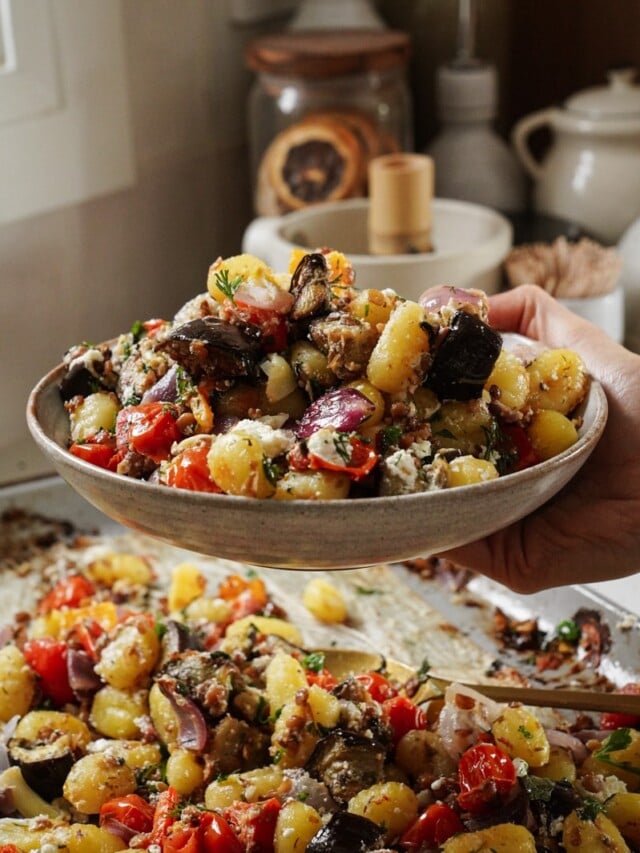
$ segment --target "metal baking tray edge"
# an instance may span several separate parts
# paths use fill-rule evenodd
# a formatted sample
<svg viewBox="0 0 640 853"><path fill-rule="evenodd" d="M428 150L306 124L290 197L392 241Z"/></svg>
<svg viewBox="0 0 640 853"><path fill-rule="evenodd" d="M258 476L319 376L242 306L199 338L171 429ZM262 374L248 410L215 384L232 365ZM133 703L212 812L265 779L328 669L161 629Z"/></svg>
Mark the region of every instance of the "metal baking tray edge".
<svg viewBox="0 0 640 853"><path fill-rule="evenodd" d="M426 580L402 565L393 567L405 583L442 615L443 621L455 626L480 648L497 657L502 655L488 626L493 610L497 607L514 620L537 619L542 632L552 632L555 626L582 608L597 610L608 626L611 634L611 650L602 656L598 664L598 673L619 687L627 681L640 681L640 618L589 587L577 585L557 588L530 595L520 595L482 576L474 576L463 591L455 592L445 584ZM123 532L124 528L108 518L77 494L58 476L54 475L0 488L0 514L11 508L18 508L52 518L71 521L81 530L107 535Z"/></svg>

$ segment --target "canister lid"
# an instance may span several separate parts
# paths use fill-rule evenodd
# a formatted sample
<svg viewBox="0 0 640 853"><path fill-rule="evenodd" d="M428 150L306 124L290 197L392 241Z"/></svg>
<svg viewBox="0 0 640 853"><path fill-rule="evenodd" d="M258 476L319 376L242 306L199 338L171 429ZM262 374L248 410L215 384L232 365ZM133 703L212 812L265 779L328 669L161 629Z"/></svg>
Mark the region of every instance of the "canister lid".
<svg viewBox="0 0 640 853"><path fill-rule="evenodd" d="M410 54L410 40L407 33L391 30L344 30L337 32L316 31L279 33L261 37L250 42L245 49L245 57L248 67L254 71L308 78L327 78L376 71L381 71L407 66Z"/></svg>
<svg viewBox="0 0 640 853"><path fill-rule="evenodd" d="M570 97L565 103L566 108L573 112L580 113L591 119L612 119L637 118L640 114L640 86L634 85L635 70L631 68L623 68L610 71L608 75L608 85L586 89Z"/></svg>

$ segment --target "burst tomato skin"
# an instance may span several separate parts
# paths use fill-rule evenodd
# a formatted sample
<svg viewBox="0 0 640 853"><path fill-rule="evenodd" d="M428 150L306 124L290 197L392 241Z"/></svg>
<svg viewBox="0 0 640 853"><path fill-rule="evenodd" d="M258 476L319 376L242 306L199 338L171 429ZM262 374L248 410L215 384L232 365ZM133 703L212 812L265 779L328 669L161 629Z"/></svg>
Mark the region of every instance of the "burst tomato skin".
<svg viewBox="0 0 640 853"><path fill-rule="evenodd" d="M69 682L67 667L67 657L68 649L66 643L45 637L28 641L24 644L23 653L28 665L40 676L40 687L43 695L58 706L75 701L75 696Z"/></svg>
<svg viewBox="0 0 640 853"><path fill-rule="evenodd" d="M86 441L81 443L74 443L69 446L69 452L73 455L98 467L108 469L112 461L115 452L113 448L106 444L96 443L90 441Z"/></svg>
<svg viewBox="0 0 640 853"><path fill-rule="evenodd" d="M221 816L212 812L202 812L196 815L191 815L188 820L181 820L174 823L170 826L161 846L162 853L244 853L245 849L238 839L228 822Z"/></svg>
<svg viewBox="0 0 640 853"><path fill-rule="evenodd" d="M216 493L221 493L220 489L211 478L207 458L209 450L209 445L203 443L186 449L174 458L168 466L166 476L167 486L193 491Z"/></svg>
<svg viewBox="0 0 640 853"><path fill-rule="evenodd" d="M91 597L95 592L95 588L92 582L84 576L79 574L70 574L60 580L40 602L38 606L38 614L43 615L66 606L72 608L79 607L84 600Z"/></svg>
<svg viewBox="0 0 640 853"><path fill-rule="evenodd" d="M625 713L611 712L602 712L600 722L600 728L607 730L612 730L620 728L640 728L640 716ZM640 683L635 682L631 682L626 684L617 692L626 695L640 695Z"/></svg>
<svg viewBox="0 0 640 853"><path fill-rule="evenodd" d="M253 853L274 853L274 839L276 823L281 804L275 797L260 803L235 803L224 811L224 816L235 831L245 849L249 850Z"/></svg>
<svg viewBox="0 0 640 853"><path fill-rule="evenodd" d="M514 763L504 750L490 742L479 742L465 751L460 759L458 769L458 779L460 790L457 801L461 808L474 814L481 814L507 797L517 784L517 775Z"/></svg>
<svg viewBox="0 0 640 853"><path fill-rule="evenodd" d="M349 440L351 447L351 456L348 464L336 464L314 454L309 454L309 467L313 470L327 470L347 474L354 481L361 480L371 472L378 462L378 455L372 445L352 435Z"/></svg>
<svg viewBox="0 0 640 853"><path fill-rule="evenodd" d="M525 469L539 463L540 460L537 455L525 430L517 424L504 424L500 427L510 441L517 455L512 470L517 471Z"/></svg>
<svg viewBox="0 0 640 853"><path fill-rule="evenodd" d="M425 729L427 724L427 719L423 710L406 697L398 695L382 702L384 713L390 724L393 730L393 742L395 746L404 735L411 731L418 729Z"/></svg>
<svg viewBox="0 0 640 853"><path fill-rule="evenodd" d="M168 458L172 444L182 437L176 421L178 414L177 408L170 403L151 402L133 406L126 406L118 412L116 423L116 439L118 451L130 450L147 457L158 463Z"/></svg>
<svg viewBox="0 0 640 853"><path fill-rule="evenodd" d="M444 803L437 802L430 805L405 832L400 841L400 846L407 850L422 849L423 845L434 847L442 844L454 835L463 831L464 827L460 818L452 808Z"/></svg>
<svg viewBox="0 0 640 853"><path fill-rule="evenodd" d="M109 826L113 824L120 825L131 831L132 834L147 833L152 829L155 809L148 802L138 795L130 794L107 801L102 805L99 815L99 825L109 830Z"/></svg>
<svg viewBox="0 0 640 853"><path fill-rule="evenodd" d="M371 696L373 700L381 703L398 695L398 691L389 680L376 671L356 675L356 680L360 682Z"/></svg>

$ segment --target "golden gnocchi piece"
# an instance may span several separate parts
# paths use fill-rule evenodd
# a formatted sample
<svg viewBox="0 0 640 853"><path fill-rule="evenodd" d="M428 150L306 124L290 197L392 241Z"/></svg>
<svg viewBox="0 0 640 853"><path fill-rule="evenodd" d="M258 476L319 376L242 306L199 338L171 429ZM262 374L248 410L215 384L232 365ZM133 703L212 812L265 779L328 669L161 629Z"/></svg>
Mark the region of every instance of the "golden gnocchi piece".
<svg viewBox="0 0 640 853"><path fill-rule="evenodd" d="M423 309L416 302L407 301L396 304L370 356L367 368L367 380L381 391L392 394L406 391L418 382L423 363L430 350L430 340L428 332L423 328L425 317Z"/></svg>
<svg viewBox="0 0 640 853"><path fill-rule="evenodd" d="M17 714L23 715L29 710L35 693L36 675L27 663L20 649L15 645L10 643L0 648L0 722L6 722Z"/></svg>
<svg viewBox="0 0 640 853"><path fill-rule="evenodd" d="M319 813L312 807L302 802L296 801L288 801L282 808L278 814L274 838L274 853L300 853L305 850L307 845L322 826L322 820Z"/></svg>
<svg viewBox="0 0 640 853"><path fill-rule="evenodd" d="M577 353L568 349L552 349L541 352L527 368L530 382L529 404L534 410L543 409L550 409L566 415L573 411L586 395L589 385L589 377L583 361Z"/></svg>
<svg viewBox="0 0 640 853"><path fill-rule="evenodd" d="M538 458L542 461L552 458L566 450L577 442L579 436L575 425L563 414L557 411L549 409L536 412L530 422L526 431L532 446Z"/></svg>
<svg viewBox="0 0 640 853"><path fill-rule="evenodd" d="M347 604L342 593L334 584L323 578L318 577L309 581L303 590L302 601L307 610L319 621L327 623L344 623L348 617L348 611Z"/></svg>
<svg viewBox="0 0 640 853"><path fill-rule="evenodd" d="M382 782L374 785L360 792L350 799L347 807L349 812L367 818L385 829L387 841L399 835L405 830L416 820L418 813L418 803L416 795L409 786L401 782Z"/></svg>
<svg viewBox="0 0 640 853"><path fill-rule="evenodd" d="M247 497L262 498L272 497L276 490L275 484L268 474L267 459L263 445L256 436L239 430L232 430L217 437L211 446L208 456L208 462L211 478L227 494Z"/></svg>
<svg viewBox="0 0 640 853"><path fill-rule="evenodd" d="M450 487L469 485L485 482L498 478L499 473L494 463L489 460L480 459L470 455L456 457L450 461L447 468L448 479L448 483Z"/></svg>
<svg viewBox="0 0 640 853"><path fill-rule="evenodd" d="M531 767L540 767L548 763L550 756L550 746L544 729L540 721L532 712L521 706L507 706L492 725L492 733L497 744L504 749L511 758L518 758L526 762Z"/></svg>
<svg viewBox="0 0 640 853"><path fill-rule="evenodd" d="M530 391L530 375L523 363L517 356L502 349L492 371L485 384L485 389L497 388L499 392L498 400L501 404L513 410L522 410L527 402Z"/></svg>
<svg viewBox="0 0 640 853"><path fill-rule="evenodd" d="M75 809L85 814L98 814L102 805L111 799L133 793L137 786L135 774L126 764L107 752L86 755L77 761L72 767L65 781L63 792L65 797Z"/></svg>

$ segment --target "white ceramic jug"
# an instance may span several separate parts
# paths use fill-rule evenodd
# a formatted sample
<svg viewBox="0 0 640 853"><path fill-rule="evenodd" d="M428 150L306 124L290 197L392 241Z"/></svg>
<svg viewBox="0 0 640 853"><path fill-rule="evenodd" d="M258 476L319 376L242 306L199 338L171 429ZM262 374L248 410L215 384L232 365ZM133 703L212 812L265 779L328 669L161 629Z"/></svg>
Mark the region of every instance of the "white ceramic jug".
<svg viewBox="0 0 640 853"><path fill-rule="evenodd" d="M562 108L550 108L535 113L519 121L513 129L512 138L516 153L534 182L533 202L537 212L574 222L584 227L604 243L616 244L630 223L640 216L640 87L633 84L635 72L629 69L610 71L608 85L585 90L569 98ZM552 139L549 149L540 161L534 157L529 146L529 136L544 126L551 131Z"/></svg>

